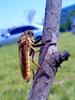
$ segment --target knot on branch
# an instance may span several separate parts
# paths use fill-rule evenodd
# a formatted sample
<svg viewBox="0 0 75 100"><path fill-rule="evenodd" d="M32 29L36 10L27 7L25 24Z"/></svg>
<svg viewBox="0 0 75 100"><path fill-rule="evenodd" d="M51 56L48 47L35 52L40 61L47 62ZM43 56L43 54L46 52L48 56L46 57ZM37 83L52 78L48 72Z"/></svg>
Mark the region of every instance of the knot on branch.
<svg viewBox="0 0 75 100"><path fill-rule="evenodd" d="M61 66L59 65L63 63L61 62L68 60L68 59L70 55L70 53L68 51L64 50L65 51L56 53L57 58L56 56L55 58L56 66L59 67Z"/></svg>
<svg viewBox="0 0 75 100"><path fill-rule="evenodd" d="M49 62L50 60L50 65L55 72L55 68L56 69L56 73L59 66L60 68L60 64L62 64L62 62L68 60L68 59L70 55L71 54L67 51L65 50L62 52L56 52L50 55L50 58Z"/></svg>

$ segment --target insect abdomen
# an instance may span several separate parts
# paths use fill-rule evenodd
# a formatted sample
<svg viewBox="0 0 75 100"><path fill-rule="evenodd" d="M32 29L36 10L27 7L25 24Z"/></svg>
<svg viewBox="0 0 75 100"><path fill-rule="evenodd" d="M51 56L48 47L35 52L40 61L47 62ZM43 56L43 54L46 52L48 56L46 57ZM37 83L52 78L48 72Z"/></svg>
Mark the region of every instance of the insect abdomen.
<svg viewBox="0 0 75 100"><path fill-rule="evenodd" d="M30 60L28 47L26 44L22 50L21 55L22 53L22 60L21 64L22 62L21 67L22 74L23 80L24 78L27 83L30 79L30 67L29 58Z"/></svg>

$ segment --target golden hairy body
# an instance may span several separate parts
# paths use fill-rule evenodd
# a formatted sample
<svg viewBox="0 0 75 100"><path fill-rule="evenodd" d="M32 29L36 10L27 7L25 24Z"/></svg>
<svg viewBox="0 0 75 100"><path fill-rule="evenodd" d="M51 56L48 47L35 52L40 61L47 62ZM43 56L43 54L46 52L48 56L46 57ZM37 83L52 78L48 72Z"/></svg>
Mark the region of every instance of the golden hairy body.
<svg viewBox="0 0 75 100"><path fill-rule="evenodd" d="M24 34L20 36L18 42L19 40L19 56L21 65L21 69L23 80L24 78L27 83L30 79L30 69L31 71L30 66L29 59L30 61L29 57L30 59L29 54L31 50L31 49L35 49L32 47L33 41L34 40L25 33Z"/></svg>
<svg viewBox="0 0 75 100"><path fill-rule="evenodd" d="M32 61L34 65L35 65L42 70L45 75L46 73L47 78L48 77L50 76L44 71L42 67L34 62L35 53L38 52L34 50L34 47L39 47L45 45L49 45L47 44L52 45L56 45L53 43L51 44L47 43L52 41L50 40L46 41L45 43L37 44L37 43L41 41L41 38L40 38L35 41L34 41L32 37L33 37L33 32L30 30L28 30L24 32L25 33L21 35L18 40L19 50L19 56L21 68L22 75L23 79L27 82L29 82L30 78L30 71L32 71L33 73L33 77L34 79L34 71L31 67L30 69L30 62L29 64L30 59L28 58L32 57Z"/></svg>

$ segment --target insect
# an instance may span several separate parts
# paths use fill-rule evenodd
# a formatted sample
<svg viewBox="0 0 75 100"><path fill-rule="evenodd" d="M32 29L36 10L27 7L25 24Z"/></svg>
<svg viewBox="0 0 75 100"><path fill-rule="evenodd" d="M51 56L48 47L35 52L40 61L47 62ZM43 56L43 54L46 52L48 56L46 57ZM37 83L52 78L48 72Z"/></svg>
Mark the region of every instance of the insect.
<svg viewBox="0 0 75 100"><path fill-rule="evenodd" d="M35 41L33 39L33 31L29 30L28 30L24 32L25 33L21 35L18 40L19 50L19 57L20 61L21 69L22 76L25 81L28 82L30 81L30 71L32 71L33 72L33 76L34 78L34 71L31 67L30 69L30 65L29 60L30 62L29 58L32 57L32 60L33 64L34 64L39 68L48 76L49 76L43 69L43 68L36 63L34 61L35 54L36 50L35 52L34 47L38 47L48 44L49 41L50 43L50 39L48 42L47 40L47 43L36 44L41 41L41 38L40 38Z"/></svg>

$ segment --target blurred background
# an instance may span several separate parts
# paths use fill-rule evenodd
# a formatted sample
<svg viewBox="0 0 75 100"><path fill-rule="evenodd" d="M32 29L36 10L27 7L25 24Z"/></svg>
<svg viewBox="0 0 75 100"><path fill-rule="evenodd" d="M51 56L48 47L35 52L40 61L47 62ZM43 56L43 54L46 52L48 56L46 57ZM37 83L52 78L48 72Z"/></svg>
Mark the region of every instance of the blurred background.
<svg viewBox="0 0 75 100"><path fill-rule="evenodd" d="M29 1L31 0L16 0L12 1L10 0L6 0L4 1L0 0L0 5L1 3L0 10L0 32L1 30L0 34L2 32L6 32L6 30L8 31L15 28L16 27L27 25L34 24L38 24L43 25L44 19L45 10L46 0L39 0L37 1L33 0ZM61 32L70 30L75 27L75 0L68 0L70 1L66 0L67 1L63 0L62 1L62 9L61 16L60 25L61 23L60 27L60 30Z"/></svg>
<svg viewBox="0 0 75 100"><path fill-rule="evenodd" d="M22 79L19 62L18 49L18 45L16 44L19 36L26 30L29 29L33 30L35 34L34 35L34 39L36 39L42 36L42 32L44 19L45 9L46 4L46 0L0 0L0 100L27 100L30 89L33 81L32 78L32 72L31 75L31 81L28 83L27 83ZM60 70L60 67L56 75L53 86L51 90L51 93L49 97L49 100L75 100L75 59L75 18L75 0L62 0L62 8L60 22L60 35L58 41L58 51L63 51L64 49L69 51L71 55L68 61L63 63ZM37 68L31 63L31 67L36 71ZM38 55L37 53L35 60L37 63L38 61ZM13 44L15 45L10 45ZM8 46L9 45L11 46Z"/></svg>

